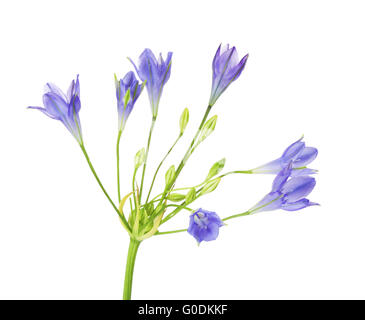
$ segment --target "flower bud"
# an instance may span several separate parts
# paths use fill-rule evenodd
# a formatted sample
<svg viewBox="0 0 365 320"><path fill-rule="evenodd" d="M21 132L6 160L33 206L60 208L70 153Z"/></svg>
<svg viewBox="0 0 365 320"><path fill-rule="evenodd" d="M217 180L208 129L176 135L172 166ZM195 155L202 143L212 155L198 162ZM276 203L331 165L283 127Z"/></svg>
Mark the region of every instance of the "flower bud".
<svg viewBox="0 0 365 320"><path fill-rule="evenodd" d="M125 94L124 99L124 108L126 107L129 101L130 97L130 89L129 87Z"/></svg>
<svg viewBox="0 0 365 320"><path fill-rule="evenodd" d="M189 112L188 108L185 108L180 117L179 126L180 124L180 134L181 136L184 132L187 125L189 121Z"/></svg>
<svg viewBox="0 0 365 320"><path fill-rule="evenodd" d="M136 170L144 163L145 159L145 148L140 149L136 154L135 157L135 170Z"/></svg>
<svg viewBox="0 0 365 320"><path fill-rule="evenodd" d="M224 168L225 162L226 161L225 158L224 158L219 161L215 163L214 164L209 171L209 172L205 180L205 181L209 180L216 175Z"/></svg>
<svg viewBox="0 0 365 320"><path fill-rule="evenodd" d="M173 193L168 195L167 199L173 202L177 202L181 201L185 199L185 195L177 193Z"/></svg>
<svg viewBox="0 0 365 320"><path fill-rule="evenodd" d="M215 190L222 179L218 178L211 181L210 181L204 185L200 193L200 195L203 195L211 192Z"/></svg>
<svg viewBox="0 0 365 320"><path fill-rule="evenodd" d="M195 188L191 188L187 194L185 198L186 205L187 204L188 204L195 200L196 198L196 192Z"/></svg>
<svg viewBox="0 0 365 320"><path fill-rule="evenodd" d="M175 167L173 164L168 170L165 175L165 180L166 188L168 188L172 182L175 176Z"/></svg>
<svg viewBox="0 0 365 320"><path fill-rule="evenodd" d="M204 125L201 131L198 142L196 143L198 144L200 143L208 137L214 130L216 125L217 119L217 115L216 115L207 120L207 121Z"/></svg>

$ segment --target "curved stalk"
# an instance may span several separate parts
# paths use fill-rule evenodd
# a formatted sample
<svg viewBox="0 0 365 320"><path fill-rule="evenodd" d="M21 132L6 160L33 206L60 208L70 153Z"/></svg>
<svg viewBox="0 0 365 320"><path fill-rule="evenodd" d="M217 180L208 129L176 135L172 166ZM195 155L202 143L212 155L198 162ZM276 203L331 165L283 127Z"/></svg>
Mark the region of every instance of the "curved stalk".
<svg viewBox="0 0 365 320"><path fill-rule="evenodd" d="M105 189L98 176L91 162L86 150L84 146L84 144L80 144L81 149L93 174L98 183L104 194L107 198L122 221L123 225L127 230L127 231L131 231L127 221L126 220L123 214L122 214L114 203L109 195Z"/></svg>

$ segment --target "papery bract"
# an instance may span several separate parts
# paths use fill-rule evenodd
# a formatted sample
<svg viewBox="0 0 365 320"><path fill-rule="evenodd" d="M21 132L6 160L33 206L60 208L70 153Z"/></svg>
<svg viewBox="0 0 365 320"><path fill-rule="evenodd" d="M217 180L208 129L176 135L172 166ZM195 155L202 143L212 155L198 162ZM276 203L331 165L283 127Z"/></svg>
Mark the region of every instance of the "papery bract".
<svg viewBox="0 0 365 320"><path fill-rule="evenodd" d="M252 173L272 174L276 174L284 168L291 162L294 170L292 170L292 176L307 175L313 174L317 172L316 170L307 168L305 166L309 164L317 157L318 151L315 147L307 147L303 141L302 142L303 137L298 140L289 146L284 152L281 157L266 164L252 170Z"/></svg>
<svg viewBox="0 0 365 320"><path fill-rule="evenodd" d="M116 81L116 92L118 112L118 118L119 130L123 130L125 126L127 120L130 114L133 109L134 105L141 93L144 85L139 83L135 76L134 72L130 71L125 75L123 79Z"/></svg>
<svg viewBox="0 0 365 320"><path fill-rule="evenodd" d="M47 83L45 87L45 92L43 96L43 100L44 108L40 107L35 107L31 106L27 108L39 110L51 118L61 121L81 145L82 143L82 137L81 126L79 116L79 112L81 107L80 98L80 90L78 74L76 80L72 80L71 84L66 95L55 85L51 83Z"/></svg>
<svg viewBox="0 0 365 320"><path fill-rule="evenodd" d="M202 241L210 241L215 240L218 236L219 232L219 228L224 225L224 224L218 215L214 212L207 211L200 208L192 214L191 213L189 226L187 231L200 243Z"/></svg>
<svg viewBox="0 0 365 320"><path fill-rule="evenodd" d="M292 161L286 167L282 169L274 179L271 192L265 196L262 200L253 207L249 212L255 213L263 211L270 211L280 209L291 211L299 210L309 206L317 205L319 204L311 202L307 199L305 197L311 193L316 184L315 178L308 176L292 176Z"/></svg>
<svg viewBox="0 0 365 320"><path fill-rule="evenodd" d="M139 77L142 81L146 81L146 85L148 93L152 111L153 117L156 118L158 113L158 108L163 88L166 83L169 79L171 71L171 66L172 52L168 52L166 60L163 59L161 53L160 54L158 60L150 49L145 49L142 53L139 58L138 67L136 65L131 59L129 59L133 65Z"/></svg>
<svg viewBox="0 0 365 320"><path fill-rule="evenodd" d="M229 85L239 77L243 70L246 64L248 57L247 53L239 62L237 51L235 47L229 48L228 44L225 46L219 46L212 63L213 73L211 94L209 104L210 106L214 105L217 100L222 93L226 90Z"/></svg>

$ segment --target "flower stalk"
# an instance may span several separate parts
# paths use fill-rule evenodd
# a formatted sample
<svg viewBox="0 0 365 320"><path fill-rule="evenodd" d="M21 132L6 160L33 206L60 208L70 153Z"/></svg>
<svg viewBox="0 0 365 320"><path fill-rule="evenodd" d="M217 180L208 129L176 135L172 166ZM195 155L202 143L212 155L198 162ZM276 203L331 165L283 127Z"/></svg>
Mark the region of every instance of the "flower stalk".
<svg viewBox="0 0 365 320"><path fill-rule="evenodd" d="M132 238L130 238L130 240L127 258L125 271L124 284L123 296L123 300L131 300L132 286L134 269L137 252L141 241L136 240Z"/></svg>

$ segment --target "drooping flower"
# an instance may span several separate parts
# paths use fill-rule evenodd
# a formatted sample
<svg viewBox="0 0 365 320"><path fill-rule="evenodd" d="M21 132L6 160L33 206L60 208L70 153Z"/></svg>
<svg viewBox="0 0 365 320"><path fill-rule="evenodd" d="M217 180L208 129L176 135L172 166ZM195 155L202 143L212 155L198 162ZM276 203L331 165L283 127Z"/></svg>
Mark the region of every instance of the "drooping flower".
<svg viewBox="0 0 365 320"><path fill-rule="evenodd" d="M188 229L188 233L192 235L199 243L202 241L210 241L215 240L218 236L219 232L219 228L224 225L224 224L218 215L214 212L206 211L201 208L190 215L190 221Z"/></svg>
<svg viewBox="0 0 365 320"><path fill-rule="evenodd" d="M140 84L136 78L134 72L130 71L125 75L123 79L117 80L115 75L116 92L118 113L118 118L119 130L123 130L125 126L127 120L130 114L133 109L135 103L143 90L144 84Z"/></svg>
<svg viewBox="0 0 365 320"><path fill-rule="evenodd" d="M76 80L72 80L71 84L66 95L55 85L51 83L47 83L45 87L45 92L43 96L43 100L44 108L31 106L27 108L39 110L51 118L61 121L81 145L82 143L82 134L79 113L81 107L80 98L80 88L78 74Z"/></svg>
<svg viewBox="0 0 365 320"><path fill-rule="evenodd" d="M311 193L316 184L315 178L305 175L292 177L292 161L286 167L282 169L274 179L271 192L268 194L249 211L253 213L264 211L270 211L280 209L291 211L299 210L309 206L318 205L317 203L314 203L305 198L305 197Z"/></svg>
<svg viewBox="0 0 365 320"><path fill-rule="evenodd" d="M172 52L168 52L166 60L163 59L161 53L160 54L158 60L150 49L145 49L139 57L138 68L134 62L130 59L129 59L133 65L139 77L142 81L146 81L146 85L148 93L152 111L153 117L156 118L157 116L159 104L163 88L166 83L169 79L171 71L171 66Z"/></svg>
<svg viewBox="0 0 365 320"><path fill-rule="evenodd" d="M317 157L318 151L315 147L307 147L303 141L302 142L303 137L297 141L290 145L284 152L281 157L266 164L251 170L253 174L254 173L271 174L275 174L279 172L284 168L291 162L293 167L292 176L307 175L313 174L317 172L316 170L305 167L312 162Z"/></svg>
<svg viewBox="0 0 365 320"><path fill-rule="evenodd" d="M223 47L220 45L214 57L212 66L213 70L212 86L210 100L209 105L213 106L221 94L226 90L229 85L239 77L245 66L248 58L248 53L239 61L237 51L235 47L229 48L229 43L227 45Z"/></svg>

